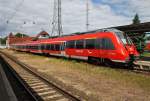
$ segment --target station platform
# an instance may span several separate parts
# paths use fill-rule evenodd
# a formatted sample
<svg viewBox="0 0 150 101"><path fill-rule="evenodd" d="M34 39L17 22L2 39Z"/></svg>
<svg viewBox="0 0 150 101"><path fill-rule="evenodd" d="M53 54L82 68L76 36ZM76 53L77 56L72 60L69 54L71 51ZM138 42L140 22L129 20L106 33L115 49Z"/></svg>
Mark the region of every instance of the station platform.
<svg viewBox="0 0 150 101"><path fill-rule="evenodd" d="M4 71L2 67L1 60L0 61L0 101L18 101L14 93L8 80Z"/></svg>

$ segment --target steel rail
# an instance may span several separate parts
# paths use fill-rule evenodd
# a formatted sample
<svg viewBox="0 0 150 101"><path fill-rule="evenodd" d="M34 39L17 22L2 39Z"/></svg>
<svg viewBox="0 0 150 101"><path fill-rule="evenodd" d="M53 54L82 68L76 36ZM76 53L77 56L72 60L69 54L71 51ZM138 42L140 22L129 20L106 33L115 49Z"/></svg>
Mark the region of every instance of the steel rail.
<svg viewBox="0 0 150 101"><path fill-rule="evenodd" d="M17 79L24 88L28 93L29 94L30 94L34 101L39 101L32 93L27 87L19 76L14 70L13 68L12 70L12 68L1 55L0 53L0 55L3 59L3 60L7 66L8 68L12 73L15 77L16 79L17 77Z"/></svg>

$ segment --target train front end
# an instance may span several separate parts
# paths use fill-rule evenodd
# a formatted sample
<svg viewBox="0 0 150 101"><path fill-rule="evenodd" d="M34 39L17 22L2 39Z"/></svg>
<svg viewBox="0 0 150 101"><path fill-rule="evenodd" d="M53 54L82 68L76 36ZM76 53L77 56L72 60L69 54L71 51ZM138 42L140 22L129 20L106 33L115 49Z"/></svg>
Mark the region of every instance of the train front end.
<svg viewBox="0 0 150 101"><path fill-rule="evenodd" d="M119 40L121 45L122 45L122 49L123 49L124 56L126 56L125 61L127 63L132 63L138 59L139 57L139 53L137 51L136 46L135 46L130 38L129 36L128 38L128 35L121 31L116 31L115 34L117 35L118 39Z"/></svg>

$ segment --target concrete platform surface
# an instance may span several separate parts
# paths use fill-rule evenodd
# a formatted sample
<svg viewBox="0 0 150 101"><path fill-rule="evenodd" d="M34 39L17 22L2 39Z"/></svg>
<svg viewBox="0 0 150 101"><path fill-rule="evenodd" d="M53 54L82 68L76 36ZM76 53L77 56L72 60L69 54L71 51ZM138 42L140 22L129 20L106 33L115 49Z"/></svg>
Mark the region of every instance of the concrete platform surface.
<svg viewBox="0 0 150 101"><path fill-rule="evenodd" d="M0 101L17 101L17 99L12 89L10 84L9 83L9 82L6 76L4 71L3 70L1 63L0 61Z"/></svg>

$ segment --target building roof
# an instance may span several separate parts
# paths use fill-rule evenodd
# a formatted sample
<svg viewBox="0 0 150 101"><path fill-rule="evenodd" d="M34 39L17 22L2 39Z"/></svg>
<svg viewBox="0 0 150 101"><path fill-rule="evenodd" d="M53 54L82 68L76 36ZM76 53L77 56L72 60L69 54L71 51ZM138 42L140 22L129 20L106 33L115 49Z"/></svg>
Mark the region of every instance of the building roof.
<svg viewBox="0 0 150 101"><path fill-rule="evenodd" d="M146 22L144 23L134 24L122 26L117 26L112 28L116 28L122 31L127 32L136 32L141 33L146 32L150 32L150 22Z"/></svg>
<svg viewBox="0 0 150 101"><path fill-rule="evenodd" d="M30 41L38 40L40 36L49 36L49 34L45 31L40 32L39 35L38 33L36 37L28 37L30 36L18 37L14 36L12 32L9 34L7 40L9 45L10 44L14 44L19 43L20 44L25 42Z"/></svg>
<svg viewBox="0 0 150 101"><path fill-rule="evenodd" d="M39 36L48 36L49 38L49 34L45 31L41 31L38 35L37 33L37 36L33 38L33 40L37 40L41 37Z"/></svg>
<svg viewBox="0 0 150 101"><path fill-rule="evenodd" d="M11 31L8 36L9 37L14 37L13 33Z"/></svg>
<svg viewBox="0 0 150 101"><path fill-rule="evenodd" d="M30 37L21 37L23 38L17 37L12 37L10 38L9 39L9 44L22 43L28 41L30 41L34 38Z"/></svg>
<svg viewBox="0 0 150 101"><path fill-rule="evenodd" d="M42 31L35 37L39 37L41 35L49 35L46 31Z"/></svg>

